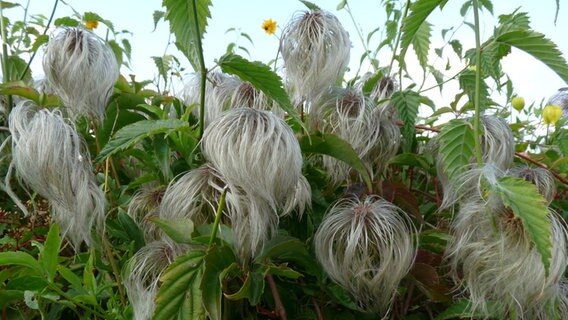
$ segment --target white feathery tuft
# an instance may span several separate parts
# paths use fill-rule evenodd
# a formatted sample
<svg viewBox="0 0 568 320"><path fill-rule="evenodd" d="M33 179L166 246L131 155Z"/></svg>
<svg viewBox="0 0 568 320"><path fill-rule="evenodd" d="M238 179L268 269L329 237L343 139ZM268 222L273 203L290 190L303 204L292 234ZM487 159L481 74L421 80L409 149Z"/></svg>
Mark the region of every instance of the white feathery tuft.
<svg viewBox="0 0 568 320"><path fill-rule="evenodd" d="M52 216L54 221L61 225L62 234L68 236L75 247L84 241L90 246L91 242L91 230L93 226L102 227L104 219L105 201L104 195L96 183L89 155L83 140L69 121L65 120L59 110L37 109L31 101L24 101L12 110L9 119L9 124L12 137L12 164L15 168L18 176L32 189L48 200L52 206Z"/></svg>
<svg viewBox="0 0 568 320"><path fill-rule="evenodd" d="M397 288L402 278L409 272L415 258L416 231L407 214L391 203L381 198L374 196L369 196L362 201L355 198L345 198L338 201L327 212L315 235L314 242L316 257L324 269L333 280L348 290L363 310L375 312L383 314L387 313L397 292Z"/></svg>
<svg viewBox="0 0 568 320"><path fill-rule="evenodd" d="M60 96L68 114L73 120L84 116L100 122L104 117L106 105L111 95L115 83L119 75L119 67L115 56L110 46L103 40L88 30L70 27L66 27L57 29L51 37L47 45L43 61L43 67L48 84L58 96Z"/></svg>

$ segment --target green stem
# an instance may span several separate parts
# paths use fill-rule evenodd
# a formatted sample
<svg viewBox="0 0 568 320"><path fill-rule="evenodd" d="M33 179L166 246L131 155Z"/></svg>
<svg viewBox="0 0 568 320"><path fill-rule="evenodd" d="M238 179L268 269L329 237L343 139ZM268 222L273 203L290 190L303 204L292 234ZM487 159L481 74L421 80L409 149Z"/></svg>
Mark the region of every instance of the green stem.
<svg viewBox="0 0 568 320"><path fill-rule="evenodd" d="M1 59L3 78L3 83L6 83L10 81L10 77L9 73L7 57L8 57L8 47L6 41L6 32L4 22L4 18L2 8L0 4L0 22L2 45L2 55ZM12 106L12 96L7 94L6 114L9 114Z"/></svg>
<svg viewBox="0 0 568 320"><path fill-rule="evenodd" d="M373 65L373 62L370 56L371 51L369 50L367 45L363 37L360 29L356 22L351 10L348 2L347 1L345 2L346 6L346 10L348 13L356 30L357 30L357 34L365 51L366 58L370 61L371 65ZM357 78L361 68L361 63L354 77L355 78Z"/></svg>
<svg viewBox="0 0 568 320"><path fill-rule="evenodd" d="M393 67L396 55L396 53L400 44L402 32L402 30L404 26L404 21L408 14L408 11L411 4L411 0L407 0L404 9L403 14L401 18L401 23L397 37L395 43L395 45L393 49L392 58L389 66L387 75L390 75ZM399 57L400 61L404 57Z"/></svg>
<svg viewBox="0 0 568 320"><path fill-rule="evenodd" d="M202 43L200 35L199 25L197 11L197 0L192 0L193 10L193 18L195 25L197 37L198 55L200 67L200 70L199 70L201 78L200 85L200 108L199 131L199 139L201 139L203 135L204 129L205 123L204 125L205 101L205 95L207 71L204 60Z"/></svg>
<svg viewBox="0 0 568 320"><path fill-rule="evenodd" d="M476 55L475 70L476 79L475 77L475 89L474 104L475 108L474 121L475 149L475 153L478 166L481 166L483 161L482 159L481 136L481 122L480 124L481 110L480 102L481 94L480 90L481 80L481 53L480 34L479 11L479 7L478 0L473 0L474 23L475 29L475 42L476 46L475 51Z"/></svg>
<svg viewBox="0 0 568 320"><path fill-rule="evenodd" d="M42 35L46 35L52 21L54 17L59 1L60 0L55 0L54 6L53 6L51 14L49 18L46 26ZM24 70L20 76L18 80L22 80L29 69L31 64L33 61L37 52L37 48L32 54Z"/></svg>
<svg viewBox="0 0 568 320"><path fill-rule="evenodd" d="M223 210L225 206L225 202L226 194L228 189L227 185L223 190L223 191L219 199L219 203L217 209L213 226L211 235L209 241L208 247L210 248L212 245L217 233L218 227L219 226Z"/></svg>

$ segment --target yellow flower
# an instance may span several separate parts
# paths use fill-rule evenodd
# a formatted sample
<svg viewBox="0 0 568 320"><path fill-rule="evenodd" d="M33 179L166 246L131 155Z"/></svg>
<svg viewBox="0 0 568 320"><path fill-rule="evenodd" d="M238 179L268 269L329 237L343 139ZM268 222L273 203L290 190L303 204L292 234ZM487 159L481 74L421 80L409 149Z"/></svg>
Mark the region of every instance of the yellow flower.
<svg viewBox="0 0 568 320"><path fill-rule="evenodd" d="M276 31L277 26L277 22L271 19L266 19L268 20L264 20L261 27L268 35L273 35Z"/></svg>
<svg viewBox="0 0 568 320"><path fill-rule="evenodd" d="M90 30L92 30L97 28L99 23L97 20L87 20L89 21L85 21L85 27Z"/></svg>
<svg viewBox="0 0 568 320"><path fill-rule="evenodd" d="M548 125L552 124L553 125L561 118L562 114L562 109L559 105L555 104L551 105L547 105L543 110L543 119L544 123Z"/></svg>

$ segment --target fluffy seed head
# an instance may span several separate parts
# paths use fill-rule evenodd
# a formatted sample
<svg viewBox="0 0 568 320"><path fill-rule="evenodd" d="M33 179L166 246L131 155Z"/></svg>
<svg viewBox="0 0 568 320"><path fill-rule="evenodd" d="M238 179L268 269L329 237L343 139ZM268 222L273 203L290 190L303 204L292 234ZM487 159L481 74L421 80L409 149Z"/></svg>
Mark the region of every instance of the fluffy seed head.
<svg viewBox="0 0 568 320"><path fill-rule="evenodd" d="M331 87L345 70L349 61L351 43L348 34L335 16L327 11L316 11L304 12L296 14L284 29L280 43L280 48L284 61L287 79L295 96L295 100L312 100L321 93Z"/></svg>
<svg viewBox="0 0 568 320"><path fill-rule="evenodd" d="M391 203L375 196L370 196L361 201L355 198L341 199L327 212L315 235L314 244L317 259L331 278L350 292L363 310L384 313L388 310L394 298L399 282L408 272L413 262L415 254L415 230L412 223L406 214Z"/></svg>
<svg viewBox="0 0 568 320"><path fill-rule="evenodd" d="M30 101L24 101L11 111L9 124L12 135L12 164L16 170L17 175L32 189L48 200L52 206L53 220L62 226L62 233L67 235L76 248L82 242L91 243L91 230L94 225L101 227L104 216L105 196L95 182L91 161L83 140L71 123L64 119L60 111L44 109L37 110Z"/></svg>
<svg viewBox="0 0 568 320"><path fill-rule="evenodd" d="M149 220L154 217L158 217L160 204L164 195L165 190L164 186L151 183L142 186L140 190L135 194L133 195L129 204L127 212L144 232L146 242L149 242L158 239L160 234L156 225Z"/></svg>
<svg viewBox="0 0 568 320"><path fill-rule="evenodd" d="M241 82L239 86L235 90L232 95L230 104L230 108L239 108L246 107L255 109L260 110L265 110L270 111L280 117L283 117L284 113L275 102L269 100L264 93L254 87L251 83L247 82Z"/></svg>
<svg viewBox="0 0 568 320"><path fill-rule="evenodd" d="M109 45L89 30L68 27L60 28L53 34L48 43L43 62L43 67L48 83L62 100L70 117L74 119L84 116L100 121L104 118L105 108L119 74L119 68L114 54Z"/></svg>

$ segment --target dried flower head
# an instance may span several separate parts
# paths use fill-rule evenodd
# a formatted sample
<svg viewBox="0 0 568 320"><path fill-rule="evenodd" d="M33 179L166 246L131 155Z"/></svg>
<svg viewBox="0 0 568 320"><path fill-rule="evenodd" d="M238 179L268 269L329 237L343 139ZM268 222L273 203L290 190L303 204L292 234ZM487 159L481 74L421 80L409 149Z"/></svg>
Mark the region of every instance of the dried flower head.
<svg viewBox="0 0 568 320"><path fill-rule="evenodd" d="M280 47L286 70L286 77L296 100L300 101L306 99L310 101L335 84L337 80L347 67L349 60L351 43L348 34L335 16L328 12L319 11L303 12L295 15L285 28L280 41Z"/></svg>
<svg viewBox="0 0 568 320"><path fill-rule="evenodd" d="M158 217L160 204L164 195L165 187L154 183L150 183L142 186L138 192L132 196L128 206L128 215L133 218L133 219L144 232L146 243L160 238L160 234L155 224L149 220L152 218Z"/></svg>
<svg viewBox="0 0 568 320"><path fill-rule="evenodd" d="M261 91L254 87L251 83L247 82L242 82L235 89L231 97L230 108L239 108L246 107L261 110L265 110L270 111L276 115L280 117L284 117L284 111L280 108L276 102L272 101Z"/></svg>
<svg viewBox="0 0 568 320"><path fill-rule="evenodd" d="M493 318L532 319L565 318L567 316L561 281L564 271L568 265L567 244L568 231L561 217L550 210L552 241L553 246L549 275L546 276L540 255L531 241L520 220L514 217L511 211L502 205L489 204L480 199L470 199L463 204L452 226L453 236L447 246L446 256L451 268L453 279L460 285L471 301L472 312Z"/></svg>
<svg viewBox="0 0 568 320"><path fill-rule="evenodd" d="M113 87L119 75L119 67L113 51L107 43L90 31L77 28L60 28L53 34L48 43L43 61L43 67L48 83L62 100L68 114L73 119L84 116L99 120L103 120L106 105L112 93Z"/></svg>
<svg viewBox="0 0 568 320"><path fill-rule="evenodd" d="M552 104L554 105L548 105L544 107L543 112L543 122L548 125L555 125L562 116L563 111L561 107L556 104Z"/></svg>
<svg viewBox="0 0 568 320"><path fill-rule="evenodd" d="M92 241L91 236L91 230L94 225L101 227L104 217L105 196L96 183L89 155L82 138L71 123L64 119L60 111L43 109L39 110L29 101L24 101L11 111L9 122L12 139L12 164L16 170L17 175L32 189L48 200L52 206L53 221L61 225L62 233L69 237L76 248L83 241L90 245Z"/></svg>
<svg viewBox="0 0 568 320"><path fill-rule="evenodd" d="M269 35L273 35L276 31L277 27L277 23L275 20L271 19L265 19L260 27Z"/></svg>
<svg viewBox="0 0 568 320"><path fill-rule="evenodd" d="M378 197L371 196L361 200L354 198L341 199L329 209L315 235L314 244L317 259L328 274L333 280L348 290L363 310L383 313L387 312L393 300L400 281L408 272L414 260L415 252L415 230L412 223L407 215L393 204Z"/></svg>

